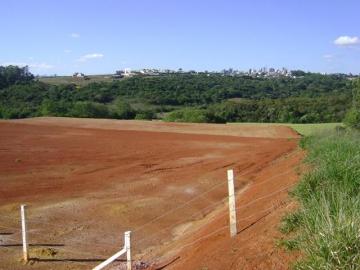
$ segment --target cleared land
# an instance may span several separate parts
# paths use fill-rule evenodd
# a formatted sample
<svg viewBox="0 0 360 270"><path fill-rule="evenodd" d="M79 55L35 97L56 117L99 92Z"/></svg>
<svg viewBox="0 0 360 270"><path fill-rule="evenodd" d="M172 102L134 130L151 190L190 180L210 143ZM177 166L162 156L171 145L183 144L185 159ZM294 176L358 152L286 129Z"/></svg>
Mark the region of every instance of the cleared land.
<svg viewBox="0 0 360 270"><path fill-rule="evenodd" d="M297 167L304 154L297 149L298 135L288 127L187 124L152 122L54 118L41 118L14 121L0 121L0 269L88 269L121 248L123 232L129 229L133 231L132 243L134 260L151 265L153 270L168 264L165 269L288 269L289 255L276 248L274 239L280 236L277 229L280 218L292 205L285 190L298 180ZM236 179L238 228L240 232L237 237L230 239L228 229L226 171L229 167L234 169ZM25 267L19 260L21 254L18 213L19 203L28 203L29 233L33 263Z"/></svg>
<svg viewBox="0 0 360 270"><path fill-rule="evenodd" d="M75 84L80 86L84 86L90 83L97 82L110 82L114 80L111 74L107 75L89 75L87 80L83 78L74 77L72 76L66 76L46 77L40 77L39 80L45 83L57 85L66 84Z"/></svg>

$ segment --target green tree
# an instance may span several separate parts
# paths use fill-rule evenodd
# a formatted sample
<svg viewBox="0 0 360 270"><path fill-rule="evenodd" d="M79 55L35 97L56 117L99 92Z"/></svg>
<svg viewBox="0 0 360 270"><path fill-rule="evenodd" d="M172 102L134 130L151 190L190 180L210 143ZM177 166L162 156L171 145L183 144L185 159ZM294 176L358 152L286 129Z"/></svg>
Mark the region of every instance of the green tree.
<svg viewBox="0 0 360 270"><path fill-rule="evenodd" d="M348 126L353 128L360 129L360 79L359 79L354 82L353 97L353 101L352 108L349 110L344 119L344 123Z"/></svg>
<svg viewBox="0 0 360 270"><path fill-rule="evenodd" d="M21 67L10 65L10 66L3 67L5 66L0 66L0 89L18 83L25 83L33 80L34 76L29 72L28 67Z"/></svg>
<svg viewBox="0 0 360 270"><path fill-rule="evenodd" d="M135 117L136 113L134 109L132 108L130 104L126 102L122 99L121 98L117 98L114 103L113 108L113 112L112 112L115 118L122 119L132 119Z"/></svg>

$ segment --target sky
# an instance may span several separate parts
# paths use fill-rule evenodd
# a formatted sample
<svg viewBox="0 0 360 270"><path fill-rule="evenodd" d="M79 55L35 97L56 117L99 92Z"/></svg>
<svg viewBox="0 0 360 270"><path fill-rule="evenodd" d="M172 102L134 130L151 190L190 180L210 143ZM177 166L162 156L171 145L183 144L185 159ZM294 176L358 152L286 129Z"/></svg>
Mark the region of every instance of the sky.
<svg viewBox="0 0 360 270"><path fill-rule="evenodd" d="M0 65L28 65L34 74L47 75L69 75L75 72L82 72L88 74L108 74L120 69L129 68L133 69L150 68L196 70L221 70L225 68L243 69L267 67L297 69L316 72L336 73L338 72L360 74L360 0L184 0L63 0L59 1L45 0L0 0Z"/></svg>

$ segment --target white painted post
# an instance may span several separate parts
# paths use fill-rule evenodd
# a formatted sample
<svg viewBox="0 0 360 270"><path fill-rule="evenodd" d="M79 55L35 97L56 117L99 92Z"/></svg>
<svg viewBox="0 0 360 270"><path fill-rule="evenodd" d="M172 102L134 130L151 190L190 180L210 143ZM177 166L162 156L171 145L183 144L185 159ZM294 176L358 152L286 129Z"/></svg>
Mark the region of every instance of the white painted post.
<svg viewBox="0 0 360 270"><path fill-rule="evenodd" d="M236 236L237 232L236 219L236 208L234 186L234 175L233 170L229 170L227 171L228 181L228 186L229 206L229 214L230 232L230 236L232 237Z"/></svg>
<svg viewBox="0 0 360 270"><path fill-rule="evenodd" d="M124 248L118 252L103 262L92 269L93 270L100 270L104 268L108 265L114 261L119 257L126 253L126 249Z"/></svg>
<svg viewBox="0 0 360 270"><path fill-rule="evenodd" d="M132 269L131 254L131 244L130 237L131 231L126 231L124 235L125 239L124 241L125 243L125 247L127 255L127 270L131 270Z"/></svg>
<svg viewBox="0 0 360 270"><path fill-rule="evenodd" d="M28 253L28 247L27 236L26 219L25 209L26 205L21 205L21 219L22 233L23 251L23 258L25 262L27 262L29 258Z"/></svg>
<svg viewBox="0 0 360 270"><path fill-rule="evenodd" d="M131 262L130 243L130 237L131 231L128 231L124 233L124 245L123 249L119 251L115 254L103 262L92 269L93 270L100 270L104 268L108 265L114 261L119 257L126 253L127 253L127 270L131 270Z"/></svg>

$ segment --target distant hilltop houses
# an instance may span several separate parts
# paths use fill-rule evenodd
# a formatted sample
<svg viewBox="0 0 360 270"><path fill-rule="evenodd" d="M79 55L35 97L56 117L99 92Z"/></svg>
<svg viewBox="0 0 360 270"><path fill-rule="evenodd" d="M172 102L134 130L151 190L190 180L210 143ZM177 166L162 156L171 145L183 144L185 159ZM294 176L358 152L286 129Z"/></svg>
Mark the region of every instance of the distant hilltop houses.
<svg viewBox="0 0 360 270"><path fill-rule="evenodd" d="M125 69L116 71L114 75L113 74L113 78L120 78L138 76L156 76L168 74L173 73L182 73L184 72L175 71L167 69L162 70L160 69L151 69L149 68L137 70L132 71L131 69L127 68Z"/></svg>
<svg viewBox="0 0 360 270"><path fill-rule="evenodd" d="M131 69L127 68L123 70L120 70L116 71L114 75L112 77L116 79L118 78L131 77L139 74L136 73L138 72L132 72Z"/></svg>
<svg viewBox="0 0 360 270"><path fill-rule="evenodd" d="M244 73L244 75L252 76L256 76L256 77L260 76L267 77L279 77L283 76L288 77L294 77L294 74L293 76L292 72L285 68L279 69L269 68L269 69L264 67L258 70L254 69L249 69L249 71Z"/></svg>
<svg viewBox="0 0 360 270"><path fill-rule="evenodd" d="M240 77L244 76L258 78L296 78L301 77L307 74L306 72L300 70L292 71L285 68L277 69L264 67L259 69L250 69L247 71L242 71L230 68L219 71L202 71L188 70L186 71L181 68L176 70L166 69L146 68L138 70L131 70L130 68L126 68L122 70L118 70L113 74L107 75L106 78L118 79L134 77L135 76L141 77L144 76L157 76L173 74L198 75L205 75L210 76L214 75L221 76L233 76ZM338 73L336 74L318 73L324 75L336 75L348 78L350 80L354 79L359 78L359 75L347 74L342 74ZM89 80L90 77L80 72L75 72L72 76L73 78Z"/></svg>
<svg viewBox="0 0 360 270"><path fill-rule="evenodd" d="M265 77L278 77L282 76L289 77L295 77L292 72L285 68L279 69L269 68L254 69L250 69L246 72L232 69L225 69L221 71L197 71L193 70L185 71L181 68L177 70L148 68L137 70L131 71L133 70L126 68L128 69L120 70L116 71L112 78L120 78L136 76L156 76L170 74L188 74L192 75L201 74L213 75L232 76L242 76Z"/></svg>
<svg viewBox="0 0 360 270"><path fill-rule="evenodd" d="M81 78L87 80L85 79L89 79L90 78L83 73L77 72L75 72L72 76L72 77L77 78Z"/></svg>

